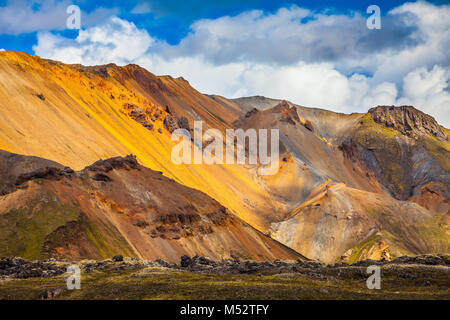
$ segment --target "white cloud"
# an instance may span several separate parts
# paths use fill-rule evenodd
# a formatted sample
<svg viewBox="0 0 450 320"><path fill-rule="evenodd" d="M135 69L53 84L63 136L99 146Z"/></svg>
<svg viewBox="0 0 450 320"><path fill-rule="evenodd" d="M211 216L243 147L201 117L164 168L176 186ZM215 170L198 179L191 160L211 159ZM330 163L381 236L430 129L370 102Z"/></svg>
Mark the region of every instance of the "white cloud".
<svg viewBox="0 0 450 320"><path fill-rule="evenodd" d="M215 19L203 19L196 22L191 26L192 31L175 47L164 48L170 57L187 56L200 56L216 64L240 61L248 61L264 63L294 64L300 61L312 63L317 62L358 61L368 54L372 54L390 49L401 49L415 43L419 40L413 37L416 26L401 23L406 17L404 13L400 12L385 19L383 29L375 33L366 27L366 18L357 12L350 15L336 14L331 15L320 14L294 5L288 8L282 8L274 13L266 13L260 10L253 10L231 17L227 16Z"/></svg>
<svg viewBox="0 0 450 320"><path fill-rule="evenodd" d="M80 30L78 37L74 40L68 39L49 33L38 33L38 44L32 48L37 55L54 59L68 63L77 63L89 65L104 64L114 62L118 64L126 64L134 61L145 54L148 49L155 41L145 30L139 30L134 24L116 17L112 17L105 24L84 30Z"/></svg>
<svg viewBox="0 0 450 320"><path fill-rule="evenodd" d="M36 0L32 1L24 0L8 0L5 6L0 7L0 34L9 34L16 35L24 33L54 30L62 30L66 29L66 21L69 16L66 11L69 6L73 4L71 0ZM81 18L82 27L88 27L102 22L109 17L117 14L119 9L107 9L101 7L89 13L82 13Z"/></svg>
<svg viewBox="0 0 450 320"><path fill-rule="evenodd" d="M412 25L416 25L418 28L413 37L424 39L421 43L406 50L384 52L380 54L367 57L375 63L375 72L374 77L379 81L393 80L400 83L404 76L411 71L421 67L431 68L435 65L440 65L449 68L450 64L450 55L447 54L450 50L450 21L448 18L450 15L450 5L440 6L438 7L425 2L420 1L413 3L407 3L391 11L391 14L401 14L406 15L405 23Z"/></svg>
<svg viewBox="0 0 450 320"><path fill-rule="evenodd" d="M445 17L450 16L450 6L436 6L423 2L405 4L389 13L385 18L389 21L382 25L395 35L372 33L366 27L364 18L357 14L350 16L316 14L296 6L282 9L272 14L255 11L246 12L234 17L224 17L213 20L200 20L192 25L192 32L177 45L173 46L153 38L144 30L138 29L134 24L116 17L101 25L81 31L77 39L70 40L48 33L40 33L34 50L38 55L66 62L92 65L113 62L120 64L137 63L157 74L169 74L186 78L194 87L203 92L220 94L229 97L256 95L287 99L302 105L325 108L341 112L364 112L376 105L411 104L435 117L442 124L450 128L450 104L448 88L449 79L450 23Z"/></svg>
<svg viewBox="0 0 450 320"><path fill-rule="evenodd" d="M403 80L403 84L404 96L397 103L407 105L412 105L433 116L448 128L450 127L450 94L448 90L450 75L450 70L436 65L430 70L425 69L427 68L419 68L407 74Z"/></svg>
<svg viewBox="0 0 450 320"><path fill-rule="evenodd" d="M141 2L143 3L139 3L131 12L133 14L147 14L152 12L152 10L151 6L149 2Z"/></svg>
<svg viewBox="0 0 450 320"><path fill-rule="evenodd" d="M1 48L0 51L5 51L5 49Z"/></svg>

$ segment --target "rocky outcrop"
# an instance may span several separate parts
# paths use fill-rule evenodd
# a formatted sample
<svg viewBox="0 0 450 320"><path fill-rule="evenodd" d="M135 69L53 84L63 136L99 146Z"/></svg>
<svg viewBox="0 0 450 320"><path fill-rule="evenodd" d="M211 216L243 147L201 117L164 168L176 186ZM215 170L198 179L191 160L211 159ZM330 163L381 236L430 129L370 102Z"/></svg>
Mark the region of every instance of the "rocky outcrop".
<svg viewBox="0 0 450 320"><path fill-rule="evenodd" d="M186 117L182 117L178 119L177 123L179 128L185 129L189 131L191 130L189 123L188 117L187 119Z"/></svg>
<svg viewBox="0 0 450 320"><path fill-rule="evenodd" d="M276 260L271 262L242 261L229 259L220 261L214 261L201 256L190 257L184 254L181 258L179 268L193 272L207 272L235 274L249 274L272 273L288 273L297 272L302 268L306 268L315 269L320 267L324 267L324 265L318 262L308 261L303 261L291 262Z"/></svg>
<svg viewBox="0 0 450 320"><path fill-rule="evenodd" d="M433 118L412 107L404 106L402 107L378 107L370 109L368 113L361 116L352 133L343 139L339 148L348 159L362 168L368 178L376 178L383 186L385 191L395 198L401 200L412 200L422 205L433 213L445 213L446 202L448 200L450 176L449 171L450 165L448 154L449 144L445 129L438 124ZM439 185L439 195L422 187L426 185Z"/></svg>
<svg viewBox="0 0 450 320"><path fill-rule="evenodd" d="M106 173L114 169L123 169L127 170L134 169L139 170L141 166L139 164L135 155L128 155L125 157L116 157L104 160L100 160L89 166L84 169L86 170L96 172L102 172Z"/></svg>
<svg viewBox="0 0 450 320"><path fill-rule="evenodd" d="M171 133L180 127L178 127L178 122L175 116L167 115L164 120L164 125L167 130Z"/></svg>
<svg viewBox="0 0 450 320"><path fill-rule="evenodd" d="M37 96L40 100L45 101L46 98L45 97L43 94L36 94L36 98Z"/></svg>
<svg viewBox="0 0 450 320"><path fill-rule="evenodd" d="M134 108L130 113L130 117L132 118L139 123L150 130L152 130L154 126L147 118L147 116L144 110L140 108Z"/></svg>
<svg viewBox="0 0 450 320"><path fill-rule="evenodd" d="M436 121L433 117L422 112L411 106L402 106L398 107L392 106L378 106L369 110L369 113L375 122L379 123L399 131L403 134L417 139L419 137L424 134L430 134L439 139L444 141L449 140L444 130Z"/></svg>
<svg viewBox="0 0 450 320"><path fill-rule="evenodd" d="M18 187L22 185L26 182L34 179L47 178L59 179L62 177L67 177L74 173L74 172L71 168L62 166L58 163L36 157L29 157L11 153L0 150L0 196L8 194L16 191Z"/></svg>
<svg viewBox="0 0 450 320"><path fill-rule="evenodd" d="M54 277L62 274L66 272L65 268L57 265L54 261L28 261L18 257L13 258L0 258L0 278L3 277L16 278L23 279L39 277Z"/></svg>
<svg viewBox="0 0 450 320"><path fill-rule="evenodd" d="M312 132L314 132L314 128L311 122L312 121L306 120L304 124L305 128Z"/></svg>
<svg viewBox="0 0 450 320"><path fill-rule="evenodd" d="M0 258L0 278L14 278L19 279L56 277L66 272L68 266L75 264L79 266L83 273L102 272L112 272L132 270L138 270L146 268L164 268L199 273L230 274L281 274L304 273L313 278L326 278L329 273L335 270L343 273L344 277L352 276L351 272L345 276L345 268L350 267L352 271L359 268L365 268L372 265L396 267L398 271L398 278L409 278L406 266L439 266L447 269L450 265L450 257L446 255L436 255L402 256L392 261L382 260L363 260L353 264L342 262L329 265L314 261L288 261L276 260L268 262L261 262L245 260L227 259L219 261L209 259L203 256L193 256L183 255L178 263L170 263L160 259L152 261L120 256L115 256L109 259L95 261L91 260L84 260L79 262L51 260L41 261L30 261L20 258ZM365 269L362 278L367 277Z"/></svg>
<svg viewBox="0 0 450 320"><path fill-rule="evenodd" d="M158 107L154 106L145 108L139 108L137 105L125 103L124 106L126 111L131 118L149 130L153 130L154 126L153 122L157 120L159 116L160 111Z"/></svg>
<svg viewBox="0 0 450 320"><path fill-rule="evenodd" d="M14 185L20 185L24 183L33 179L45 178L50 179L54 178L55 179L59 179L63 177L69 177L75 172L71 168L67 167L63 169L52 167L41 168L27 173L21 174L16 180Z"/></svg>
<svg viewBox="0 0 450 320"><path fill-rule="evenodd" d="M291 107L287 101L283 100L276 106L273 109L274 112L282 113L282 118L281 116L280 121L288 123L292 125L297 125L295 124L300 123L300 119L297 112L297 108L294 106Z"/></svg>
<svg viewBox="0 0 450 320"><path fill-rule="evenodd" d="M248 118L255 114L259 112L259 110L255 108L252 109L245 114L245 118Z"/></svg>

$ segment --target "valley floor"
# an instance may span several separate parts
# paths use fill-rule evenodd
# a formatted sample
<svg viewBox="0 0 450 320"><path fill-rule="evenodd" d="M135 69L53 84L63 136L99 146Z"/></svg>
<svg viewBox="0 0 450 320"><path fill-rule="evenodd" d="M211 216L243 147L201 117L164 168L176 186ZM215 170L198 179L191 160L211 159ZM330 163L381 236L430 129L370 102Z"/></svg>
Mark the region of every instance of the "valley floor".
<svg viewBox="0 0 450 320"><path fill-rule="evenodd" d="M231 261L218 263L214 266L202 262L189 260L179 265L164 265L164 262L149 262L123 261L84 262L81 266L81 290L68 290L66 284L67 273L63 273L69 262L52 262L53 267L47 268L43 262L31 262L45 271L38 276L28 277L32 273L23 273L18 267L14 276L6 276L5 267L0 280L0 299L140 299L219 300L237 299L247 300L344 299L441 299L450 300L450 269L447 259L430 265L425 260L389 262L381 264L381 290L369 290L366 285L366 280L371 275L367 273L367 266L374 261L361 262L356 265L345 265L326 266L308 262L286 263L282 262L266 263L236 262Z"/></svg>

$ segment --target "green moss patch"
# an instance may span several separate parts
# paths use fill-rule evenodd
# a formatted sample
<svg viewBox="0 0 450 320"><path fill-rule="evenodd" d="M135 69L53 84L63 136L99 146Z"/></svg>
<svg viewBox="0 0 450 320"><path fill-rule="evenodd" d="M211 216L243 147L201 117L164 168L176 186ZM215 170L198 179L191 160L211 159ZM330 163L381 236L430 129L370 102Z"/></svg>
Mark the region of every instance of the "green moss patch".
<svg viewBox="0 0 450 320"><path fill-rule="evenodd" d="M450 172L450 143L446 141L442 141L433 136L430 136L423 139L422 138L422 142L427 151L434 157L442 168Z"/></svg>
<svg viewBox="0 0 450 320"><path fill-rule="evenodd" d="M375 234L360 243L352 248L352 253L349 258L347 262L351 264L361 260L365 257L362 257L363 253L367 252L371 248L382 240L381 236L379 234Z"/></svg>
<svg viewBox="0 0 450 320"><path fill-rule="evenodd" d="M24 208L13 210L0 215L0 256L20 256L26 259L43 259L47 258L42 252L43 245L47 236L60 227L72 221L76 221L79 217L79 211L75 208L63 205L56 200L36 201L28 202Z"/></svg>
<svg viewBox="0 0 450 320"><path fill-rule="evenodd" d="M429 253L446 253L450 251L450 238L448 235L449 226L444 222L445 216L443 214L432 217L424 217L420 220L413 222L404 221L400 215L391 214L397 209L393 207L379 208L374 208L366 207L367 212L371 214L376 220L381 229L380 235L389 245L390 255L394 257L402 255L413 255ZM360 243L361 249L370 243Z"/></svg>
<svg viewBox="0 0 450 320"><path fill-rule="evenodd" d="M361 119L361 126L356 132L354 137L359 145L369 150L372 150L382 172L382 179L384 183L393 193L401 198L408 194L407 185L409 167L408 160L403 153L397 140L401 135L398 131L379 124L374 121L369 113Z"/></svg>

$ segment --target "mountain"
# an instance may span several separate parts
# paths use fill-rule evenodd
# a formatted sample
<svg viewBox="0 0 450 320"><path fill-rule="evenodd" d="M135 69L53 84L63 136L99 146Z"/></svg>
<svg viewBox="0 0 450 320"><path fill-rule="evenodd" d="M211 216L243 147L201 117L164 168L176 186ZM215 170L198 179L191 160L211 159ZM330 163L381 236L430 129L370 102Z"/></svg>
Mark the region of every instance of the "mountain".
<svg viewBox="0 0 450 320"><path fill-rule="evenodd" d="M9 168L21 167L26 169L10 173L0 201L0 243L0 256L20 256L30 259L103 259L118 254L152 260L161 259L172 262L178 262L181 255L203 255L218 260L225 258L260 260L288 259L305 259L301 255L269 238L236 217L216 201L201 192L181 185L157 172L140 165L134 156L120 157L100 160L78 172L49 161L37 158L17 155L2 151L0 155L0 168L3 173Z"/></svg>
<svg viewBox="0 0 450 320"><path fill-rule="evenodd" d="M350 171L365 175L364 182L360 179L358 183L354 182L354 173L350 173L351 177L344 177L342 172L329 173L335 168L332 160L320 168L334 180L344 182L353 187L370 191L382 190L389 195L399 200L412 200L423 205L435 213L447 213L450 209L449 199L450 171L449 153L450 151L449 130L439 125L435 119L411 106L380 106L372 108L365 114L341 114L319 109L309 108L277 100L260 97L247 97L233 100L244 108L252 103L257 109L266 111L258 113L260 116L272 112L276 105L285 105L295 107L301 123L311 132L309 133L301 127L301 132L309 137L300 136L297 132L284 144L289 144L292 151L300 158L306 159L317 152L317 149L309 150L301 141L309 142L317 138L326 142L326 149L339 150L339 152L331 157L340 159L341 155L353 167ZM320 165L321 159L308 160L316 168ZM340 163L337 171L347 167L344 163ZM371 179L371 188L366 184ZM264 125L268 125L268 119Z"/></svg>
<svg viewBox="0 0 450 320"><path fill-rule="evenodd" d="M193 119L203 119L206 127L224 129L245 113L238 109L230 109L192 88L187 81L166 76L158 77L135 65L120 67L113 65L86 67L78 65L66 65L58 62L46 60L20 52L0 52L0 149L19 154L30 155L52 160L79 171L99 159L135 154L144 166L158 171L184 185L203 191L259 230L264 230L265 223L261 216L274 211L285 211L285 203L276 199L261 186L252 172L244 167L236 165L217 166L203 165L174 165L171 159L172 148L178 143L171 140L171 131L180 126L193 128Z"/></svg>
<svg viewBox="0 0 450 320"><path fill-rule="evenodd" d="M66 166L80 172L91 172L86 167L99 160L135 154L142 166L154 170L184 186L201 191L227 209L230 216L251 227L253 239L262 232L304 256L330 263L337 261L356 261L367 258L388 259L404 254L449 253L450 203L449 130L439 125L436 120L412 107L377 106L366 113L344 114L296 105L288 101L258 97L230 99L216 95L205 95L192 88L185 79L166 76L156 76L136 65L119 67L114 64L90 67L65 64L17 52L0 52L0 149L13 153L38 157L62 164L48 166L70 171ZM215 128L223 132L228 128L280 129L280 155L278 172L274 175L260 175L257 165L175 165L171 159L171 151L177 142L171 140L171 132L178 127L193 132L193 120L204 120L204 129ZM13 171L22 174L23 169L30 160L26 157L16 164L14 170L3 169L1 186L6 198L24 191L15 185ZM114 177L109 183L119 193L132 193L128 184L119 184ZM281 250L272 257L282 258L287 255ZM212 247L206 256L215 258ZM218 240L213 246L221 250ZM228 248L242 246L236 242ZM128 201L125 207L133 207Z"/></svg>
<svg viewBox="0 0 450 320"><path fill-rule="evenodd" d="M318 109L305 108L283 101L272 107L264 103L234 124L244 128L279 128L284 151L282 164L276 183L270 184L271 193L283 198L294 208L280 221L274 215L268 231L273 238L311 258L330 263L341 259L352 262L365 258L376 258L419 254L423 252L448 252L450 248L449 228L448 223L450 214L449 199L449 185L450 172L445 160L450 154L447 130L437 124L434 119L411 107L380 107L372 109L366 114L345 115ZM417 123L414 134L409 131L404 133L374 119L379 119L373 114L380 110L393 110L401 113L409 111ZM398 186L409 189L407 194L396 192ZM400 181L395 178L404 174L409 176ZM254 101L249 98L243 100L260 102L262 98L258 97ZM390 175L390 167L399 168Z"/></svg>

